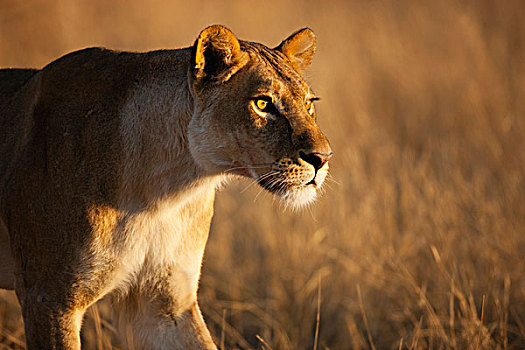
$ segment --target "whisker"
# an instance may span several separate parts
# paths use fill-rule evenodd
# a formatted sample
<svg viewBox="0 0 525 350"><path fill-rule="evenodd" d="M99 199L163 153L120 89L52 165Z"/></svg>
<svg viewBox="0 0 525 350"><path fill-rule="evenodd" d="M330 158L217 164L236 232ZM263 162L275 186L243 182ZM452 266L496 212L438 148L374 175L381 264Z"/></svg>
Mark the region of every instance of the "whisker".
<svg viewBox="0 0 525 350"><path fill-rule="evenodd" d="M271 180L264 185L265 186L260 188L265 189L269 191L272 191L272 188L277 181L277 179L273 179Z"/></svg>
<svg viewBox="0 0 525 350"><path fill-rule="evenodd" d="M271 162L267 164L253 165L249 165L236 167L230 168L226 170L222 171L225 172L229 172L240 169L258 169L265 168L271 166Z"/></svg>
<svg viewBox="0 0 525 350"><path fill-rule="evenodd" d="M285 194L285 189L287 185L285 182L281 182L278 186L277 188L277 192L280 196L281 195Z"/></svg>
<svg viewBox="0 0 525 350"><path fill-rule="evenodd" d="M274 171L267 175L267 177L275 175L279 175L273 178L265 184L264 183L264 187L261 187L261 188L257 194L254 199L254 203L256 201L259 196L263 191L265 189L269 191L274 191L273 187L283 179L283 174L278 171Z"/></svg>
<svg viewBox="0 0 525 350"><path fill-rule="evenodd" d="M254 203L255 203L260 194L264 191L264 188L260 188L257 194L254 199Z"/></svg>
<svg viewBox="0 0 525 350"><path fill-rule="evenodd" d="M279 173L280 172L276 171L272 170L274 171L270 171L258 177L244 188L241 192L242 193L243 193L255 184L262 180L263 180L274 175Z"/></svg>
<svg viewBox="0 0 525 350"><path fill-rule="evenodd" d="M256 181L260 181L273 175L279 174L279 171L273 170L271 171L270 171L260 176L255 179Z"/></svg>
<svg viewBox="0 0 525 350"><path fill-rule="evenodd" d="M329 172L326 177L326 180L328 180L340 186L342 186L342 184L333 178L333 177Z"/></svg>
<svg viewBox="0 0 525 350"><path fill-rule="evenodd" d="M281 174L280 176L276 177L269 182L267 187L269 188L267 189L273 190L271 191L277 190L278 193L282 187L286 186L286 183L282 182L282 181L285 177ZM274 188L276 184L277 185L278 185L276 189Z"/></svg>
<svg viewBox="0 0 525 350"><path fill-rule="evenodd" d="M269 181L267 184L266 183L263 189L261 186L261 188L257 194L254 199L254 203L257 200L258 196L262 193L264 189L271 190L274 185L275 184L279 181L281 177L279 176L277 176ZM277 173L279 173L278 171Z"/></svg>
<svg viewBox="0 0 525 350"><path fill-rule="evenodd" d="M325 193L327 188L332 191L333 189L332 184L325 181L322 186L317 189L321 192L320 193L324 194Z"/></svg>

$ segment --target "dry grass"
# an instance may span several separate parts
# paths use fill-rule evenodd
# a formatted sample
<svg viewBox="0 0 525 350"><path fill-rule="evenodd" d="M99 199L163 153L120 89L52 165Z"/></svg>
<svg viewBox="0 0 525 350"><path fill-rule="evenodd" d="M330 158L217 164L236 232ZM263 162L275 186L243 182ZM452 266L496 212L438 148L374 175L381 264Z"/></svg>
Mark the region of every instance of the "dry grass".
<svg viewBox="0 0 525 350"><path fill-rule="evenodd" d="M318 34L318 54L307 78L323 100L317 105L320 122L335 150L332 168L333 179L324 197L309 210L296 214L286 212L268 195L259 195L255 186L242 193L248 182L233 183L219 197L201 280L200 300L208 325L223 348L292 349L525 349L525 21L525 7L521 1L440 1L264 2L260 7L241 1L190 2L18 1L3 1L0 13L0 66L40 66L70 50L93 45L132 50L188 46L203 27L214 22L229 25L240 37L275 45L291 32L307 24ZM110 322L108 306L103 302L87 314L83 339L87 348L99 349L119 346ZM0 348L21 348L23 329L16 301L11 292L0 292Z"/></svg>

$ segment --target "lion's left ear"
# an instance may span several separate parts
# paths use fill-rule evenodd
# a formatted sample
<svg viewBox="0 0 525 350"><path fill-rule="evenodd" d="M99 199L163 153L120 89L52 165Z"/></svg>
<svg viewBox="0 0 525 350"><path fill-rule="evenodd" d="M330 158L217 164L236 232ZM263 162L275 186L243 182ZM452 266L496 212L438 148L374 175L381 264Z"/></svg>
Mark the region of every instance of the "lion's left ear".
<svg viewBox="0 0 525 350"><path fill-rule="evenodd" d="M280 51L289 59L293 66L297 71L301 72L309 66L312 61L315 52L316 42L315 35L311 29L307 28L303 28L292 34L279 45L275 49Z"/></svg>
<svg viewBox="0 0 525 350"><path fill-rule="evenodd" d="M246 63L248 59L248 55L241 50L239 42L233 33L226 27L219 25L214 25L204 29L200 34L195 43L192 50L192 64L191 68L194 78L199 81L207 81L222 82L226 81Z"/></svg>

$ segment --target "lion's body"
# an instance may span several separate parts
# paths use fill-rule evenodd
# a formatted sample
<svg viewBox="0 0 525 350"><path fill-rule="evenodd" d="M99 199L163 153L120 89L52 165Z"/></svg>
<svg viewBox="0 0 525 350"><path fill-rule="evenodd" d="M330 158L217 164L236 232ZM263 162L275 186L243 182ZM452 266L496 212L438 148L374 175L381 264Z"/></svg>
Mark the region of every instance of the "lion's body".
<svg viewBox="0 0 525 350"><path fill-rule="evenodd" d="M1 128L11 145L2 145L2 169L9 168L9 177L1 182L2 205L7 227L15 227L12 238L13 256L28 255L32 257L24 271L25 290L29 293L35 290L34 297L54 302L65 286L75 285L75 305L67 305L73 311L82 310L112 290L116 303L126 298L130 288L141 288L136 281L162 279L159 275L166 273L175 274L173 281L180 290L175 309L186 310L194 303L200 264L211 218L215 186L213 178L200 180L197 169L191 169L180 139L184 130L174 130L168 135L162 135L167 131L157 118L189 120L191 107L183 108L188 103L187 66L181 66L177 58L190 55L187 51L121 55L108 50L89 49L66 56L52 64L10 93L10 103ZM52 262L41 252L43 247L54 250ZM41 287L32 285L32 281L47 283L44 294L37 292ZM147 141L147 137L162 138L173 145ZM175 170L178 176L166 177L164 173ZM169 265L184 263L184 268L174 268ZM169 152L169 163L162 157L164 152ZM6 124L15 118L19 119L15 125ZM30 239L20 234L34 232ZM11 140L21 143L13 148ZM26 100L38 95L38 101ZM68 221L60 214L68 212ZM27 111L28 102L35 107ZM24 72L21 80L30 75ZM57 275L60 268L66 272ZM149 124L146 131L142 123ZM16 75L14 83L20 84ZM174 101L178 108L172 108Z"/></svg>
<svg viewBox="0 0 525 350"><path fill-rule="evenodd" d="M65 56L40 70L0 70L0 287L16 289L24 314L29 348L74 348L79 346L78 334L83 313L87 307L106 295L112 296L118 325L135 348L215 348L196 303L200 267L211 221L216 186L224 177L225 167L211 170L210 166L219 156L200 137L223 139L228 138L211 125L202 116L232 99L236 89L246 89L249 85L241 86L251 72L241 71L225 80L223 93L210 96L192 85L204 81L196 74L192 79L192 57L200 57L191 48L147 53L122 53L97 48L79 51ZM236 136L236 147L249 150L253 144Z"/></svg>

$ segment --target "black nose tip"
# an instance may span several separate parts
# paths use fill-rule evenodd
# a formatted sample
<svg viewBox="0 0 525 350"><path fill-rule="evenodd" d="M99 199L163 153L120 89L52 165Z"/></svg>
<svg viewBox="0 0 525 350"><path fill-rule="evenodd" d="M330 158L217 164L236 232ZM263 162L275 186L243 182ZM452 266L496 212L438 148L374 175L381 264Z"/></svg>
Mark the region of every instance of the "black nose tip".
<svg viewBox="0 0 525 350"><path fill-rule="evenodd" d="M323 165L327 163L332 156L332 152L328 153L330 154L325 154L317 152L308 153L308 154L300 150L299 155L300 158L314 166L315 170L318 171Z"/></svg>

